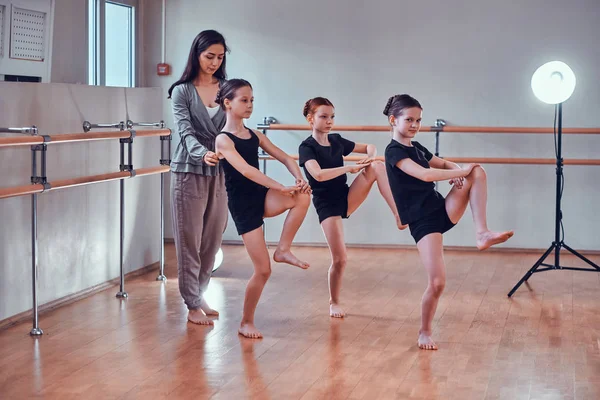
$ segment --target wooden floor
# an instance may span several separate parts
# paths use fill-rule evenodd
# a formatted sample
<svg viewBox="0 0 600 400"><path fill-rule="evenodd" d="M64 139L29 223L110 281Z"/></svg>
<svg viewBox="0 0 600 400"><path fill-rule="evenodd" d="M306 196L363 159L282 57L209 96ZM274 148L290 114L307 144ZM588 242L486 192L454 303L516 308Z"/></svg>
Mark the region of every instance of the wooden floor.
<svg viewBox="0 0 600 400"><path fill-rule="evenodd" d="M415 345L420 318L420 300L427 279L414 250L351 249L342 295L349 316L342 321L328 318L327 272L329 256L325 248L296 248L297 254L313 263L308 272L277 263L257 310L257 324L265 336L264 340L247 340L237 335L246 281L253 271L242 246L225 246L225 264L215 273L208 294L209 303L222 312L213 329L186 323L186 311L178 291L173 245L167 247L167 284L155 282L156 272L133 279L125 285L130 297L125 302L115 298L116 287L41 316L40 325L46 334L38 340L29 337L29 322L0 331L0 398L91 399L95 398L281 399L600 399L600 274L588 272L550 271L534 275L510 300L505 295L541 254L446 252L447 284L436 315L434 336L441 348L436 352L419 351ZM582 265L569 257L564 265Z"/></svg>

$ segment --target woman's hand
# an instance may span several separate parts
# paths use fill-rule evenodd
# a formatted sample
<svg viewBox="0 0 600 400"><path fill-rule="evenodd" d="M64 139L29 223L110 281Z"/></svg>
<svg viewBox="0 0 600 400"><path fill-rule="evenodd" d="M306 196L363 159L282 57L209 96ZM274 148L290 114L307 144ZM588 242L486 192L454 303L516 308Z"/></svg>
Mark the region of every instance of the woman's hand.
<svg viewBox="0 0 600 400"><path fill-rule="evenodd" d="M215 153L211 151L209 151L204 155L203 159L204 163L205 163L210 166L216 166L219 161L219 159Z"/></svg>

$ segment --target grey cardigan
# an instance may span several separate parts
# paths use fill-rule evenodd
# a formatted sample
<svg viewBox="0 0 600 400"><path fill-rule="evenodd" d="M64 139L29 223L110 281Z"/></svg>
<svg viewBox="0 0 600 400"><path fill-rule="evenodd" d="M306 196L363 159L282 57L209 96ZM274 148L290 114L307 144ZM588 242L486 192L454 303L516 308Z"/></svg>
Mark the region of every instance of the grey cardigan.
<svg viewBox="0 0 600 400"><path fill-rule="evenodd" d="M192 82L176 85L172 92L172 109L176 130L180 138L173 155L170 167L172 172L188 172L208 176L216 176L222 172L220 165L213 167L204 163L203 158L208 151L215 151L215 139L225 125L226 115L221 108L211 120L206 109Z"/></svg>

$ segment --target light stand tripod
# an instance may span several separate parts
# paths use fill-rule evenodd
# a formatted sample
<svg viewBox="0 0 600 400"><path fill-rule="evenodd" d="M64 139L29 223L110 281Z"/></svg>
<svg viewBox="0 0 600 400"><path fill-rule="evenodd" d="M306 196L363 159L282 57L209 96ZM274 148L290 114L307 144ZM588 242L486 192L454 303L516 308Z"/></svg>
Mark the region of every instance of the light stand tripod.
<svg viewBox="0 0 600 400"><path fill-rule="evenodd" d="M560 236L562 224L562 217L561 202L564 184L562 150L562 102L555 105L558 116L558 121L555 132L557 131L556 166L556 172L557 176L556 185L556 199L555 222L555 238L551 245L541 257L525 275L521 279L508 294L510 298L517 289L535 273L556 269L585 271L600 272L600 267L567 245ZM564 267L560 265L560 249L563 248L587 263L593 268ZM547 264L543 262L550 254L554 249L554 264ZM539 268L542 266L546 268Z"/></svg>

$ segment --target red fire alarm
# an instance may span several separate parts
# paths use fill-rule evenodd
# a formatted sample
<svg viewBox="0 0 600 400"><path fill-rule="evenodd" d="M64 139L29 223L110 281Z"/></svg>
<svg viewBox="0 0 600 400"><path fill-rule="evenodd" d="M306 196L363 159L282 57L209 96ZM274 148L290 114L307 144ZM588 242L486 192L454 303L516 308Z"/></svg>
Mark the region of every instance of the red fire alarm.
<svg viewBox="0 0 600 400"><path fill-rule="evenodd" d="M170 65L165 63L159 63L157 66L157 73L159 76L170 75Z"/></svg>

